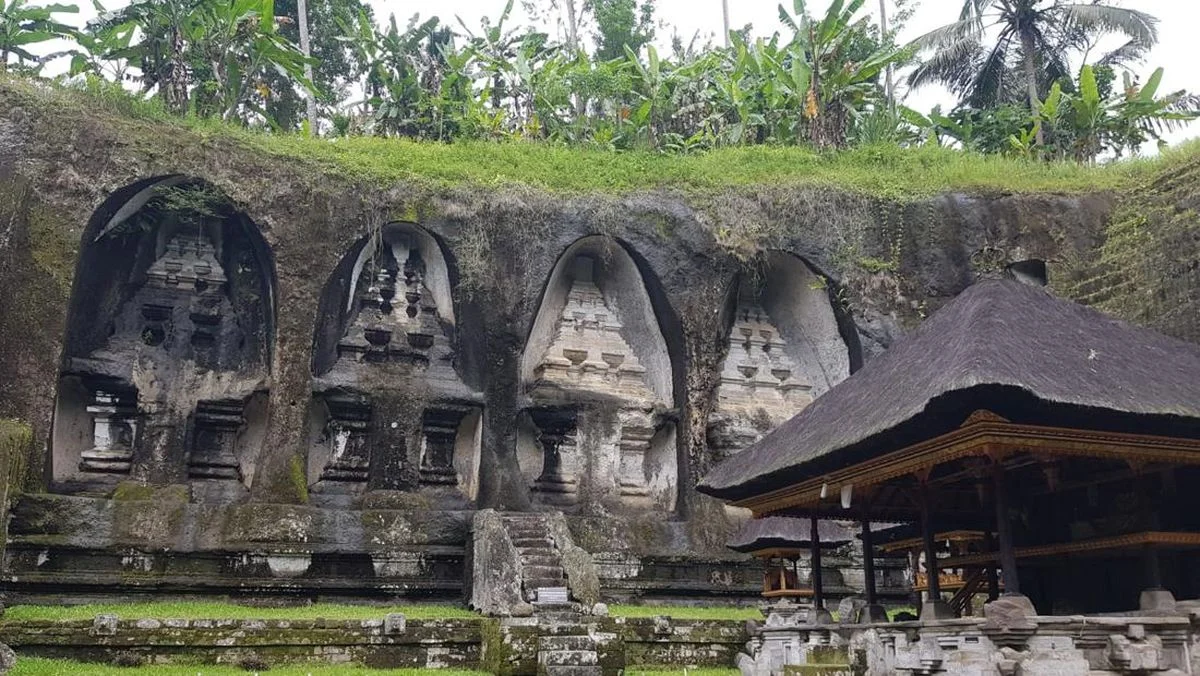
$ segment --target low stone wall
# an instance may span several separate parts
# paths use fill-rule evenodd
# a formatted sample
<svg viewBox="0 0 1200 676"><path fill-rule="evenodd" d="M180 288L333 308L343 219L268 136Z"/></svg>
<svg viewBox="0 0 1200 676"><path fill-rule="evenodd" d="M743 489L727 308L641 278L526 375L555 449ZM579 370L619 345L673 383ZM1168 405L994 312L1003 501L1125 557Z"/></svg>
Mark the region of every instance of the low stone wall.
<svg viewBox="0 0 1200 676"><path fill-rule="evenodd" d="M763 676L792 674L877 676L943 674L954 676L1090 676L1162 673L1200 675L1200 613L1184 609L1173 613L1132 613L1121 616L1036 616L998 619L968 618L952 620L861 625L810 625L772 618L750 640L756 659L737 658L744 674Z"/></svg>
<svg viewBox="0 0 1200 676"><path fill-rule="evenodd" d="M522 675L538 673L539 646L545 637L580 633L594 639L604 674L616 674L626 667L665 664L698 667L731 667L749 637L744 621L676 620L665 618L586 618L575 626L539 622L537 618L428 620L403 620L400 616L361 621L301 620L124 620L114 616L99 616L91 621L0 621L0 637L21 655L66 658L85 661L158 664L187 661L191 662L276 665L287 663L356 663L379 668L419 667L424 668L456 667L481 669L498 674Z"/></svg>

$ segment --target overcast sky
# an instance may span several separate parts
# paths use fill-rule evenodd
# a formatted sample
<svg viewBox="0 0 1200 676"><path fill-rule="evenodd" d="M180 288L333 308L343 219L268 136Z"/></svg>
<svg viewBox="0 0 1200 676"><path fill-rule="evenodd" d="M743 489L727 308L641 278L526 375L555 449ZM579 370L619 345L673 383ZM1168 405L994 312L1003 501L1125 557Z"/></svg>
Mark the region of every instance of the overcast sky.
<svg viewBox="0 0 1200 676"><path fill-rule="evenodd" d="M1120 0L1123 6L1142 10L1159 17L1160 42L1139 69L1143 77L1155 67L1165 67L1165 75L1160 93L1184 89L1200 93L1200 71L1195 58L1197 30L1200 25L1200 0ZM676 32L687 41L697 32L717 42L722 29L721 0L656 0L656 17L660 24L657 41L664 50ZM402 24L416 12L423 17L438 16L447 22L455 23L455 15L459 16L474 29L482 16L498 17L506 0L367 0L375 9L377 18L382 22L393 13ZM749 23L753 25L755 35L767 36L780 29L777 10L778 0L729 0L731 26L739 28ZM917 3L916 12L901 35L902 41L907 41L955 19L962 0L911 0ZM936 88L926 88L908 95L906 104L925 112L938 102L949 109L954 99ZM1200 135L1200 123L1171 135L1172 142ZM823 14L830 0L809 0L809 11L814 14ZM863 11L877 17L879 0L867 0ZM527 25L529 21L521 9L521 0L516 0L516 21ZM90 18L90 2L79 2L83 13L78 19ZM117 0L103 3L113 8L124 3ZM894 11L894 0L886 0L890 13ZM537 0L541 5L548 5L548 0ZM790 9L791 0L785 0Z"/></svg>

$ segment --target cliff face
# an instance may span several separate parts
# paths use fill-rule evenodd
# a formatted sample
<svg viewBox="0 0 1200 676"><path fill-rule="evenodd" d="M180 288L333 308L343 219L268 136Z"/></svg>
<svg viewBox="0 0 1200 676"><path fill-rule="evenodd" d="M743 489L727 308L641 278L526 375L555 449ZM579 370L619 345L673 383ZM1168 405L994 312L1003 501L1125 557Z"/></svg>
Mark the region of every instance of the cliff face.
<svg viewBox="0 0 1200 676"><path fill-rule="evenodd" d="M80 256L146 179L180 175L202 181L224 194L258 231L269 252L275 310L263 441L248 499L295 505L306 499L302 468L309 463L316 337L337 319L328 298L331 281L346 276L351 252L384 223L414 222L443 250L455 328L452 348L455 373L484 402L472 508L524 509L537 500L520 458L522 411L529 406L521 361L564 252L585 237L598 236L632 260L665 344L670 411L679 489L672 499L677 549L720 551L726 530L699 525L725 522L722 511L690 488L714 461L712 422L743 287L772 285L771 252L791 254L814 275L804 288L825 299L850 372L979 277L1021 260L1045 260L1053 289L1180 337L1198 340L1200 222L1192 162L1126 194L949 194L915 200L888 199L815 186L766 186L722 189L709 194L658 192L560 195L520 186L384 185L297 160L284 160L220 135L207 136L184 128L39 107L35 98L10 92L0 100L0 340L0 416L27 421L34 431L25 488L42 491L51 483L50 436L65 339L89 280L76 269Z"/></svg>

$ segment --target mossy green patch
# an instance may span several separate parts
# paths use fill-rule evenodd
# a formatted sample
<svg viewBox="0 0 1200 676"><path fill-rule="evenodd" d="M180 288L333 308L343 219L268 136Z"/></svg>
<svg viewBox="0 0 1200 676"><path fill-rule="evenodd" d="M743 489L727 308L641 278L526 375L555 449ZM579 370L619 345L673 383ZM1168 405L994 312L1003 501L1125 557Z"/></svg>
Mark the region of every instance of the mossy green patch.
<svg viewBox="0 0 1200 676"><path fill-rule="evenodd" d="M99 664L39 658L21 658L14 669L10 672L10 676L77 676L84 673L90 676L137 676L143 674L153 674L157 676L246 676L247 670L236 666L216 665L159 665L139 667L118 667ZM333 676L343 674L361 676L483 676L488 672L454 669L372 669L347 665L325 666L302 666L272 667L268 672L273 676Z"/></svg>
<svg viewBox="0 0 1200 676"><path fill-rule="evenodd" d="M609 606L609 614L614 617L643 618L662 616L683 620L721 620L730 621L763 620L764 616L759 609L751 607L712 607L666 606L619 605Z"/></svg>
<svg viewBox="0 0 1200 676"><path fill-rule="evenodd" d="M309 498L307 484L307 476L303 460L299 455L292 455L289 461L289 471L294 494L298 499L301 504L306 504Z"/></svg>
<svg viewBox="0 0 1200 676"><path fill-rule="evenodd" d="M248 619L271 620L311 620L321 618L329 620L356 620L379 619L390 613L402 613L410 620L473 619L482 617L472 611L456 606L431 604L421 605L383 606L324 604L278 608L263 608L216 602L154 602L127 604L95 604L71 606L51 606L17 605L7 609L0 624L27 621L58 621L89 620L100 614L114 614L123 619Z"/></svg>

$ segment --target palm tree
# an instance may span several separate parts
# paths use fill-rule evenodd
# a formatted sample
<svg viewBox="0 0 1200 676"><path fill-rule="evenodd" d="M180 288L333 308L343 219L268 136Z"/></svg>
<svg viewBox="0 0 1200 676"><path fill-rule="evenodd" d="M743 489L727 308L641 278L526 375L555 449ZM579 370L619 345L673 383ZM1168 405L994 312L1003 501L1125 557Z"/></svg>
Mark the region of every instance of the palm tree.
<svg viewBox="0 0 1200 676"><path fill-rule="evenodd" d="M1102 37L1118 33L1128 38L1128 43L1108 56L1109 60L1137 58L1157 42L1157 18L1140 11L1113 6L1106 0L1086 2L1066 2L1062 0L964 0L958 20L918 38L913 45L922 50L932 50L934 54L909 76L911 86L940 83L949 87L966 105L982 108L1025 99L1033 109L1053 82L1075 71L1068 62L1072 55L1085 53Z"/></svg>

